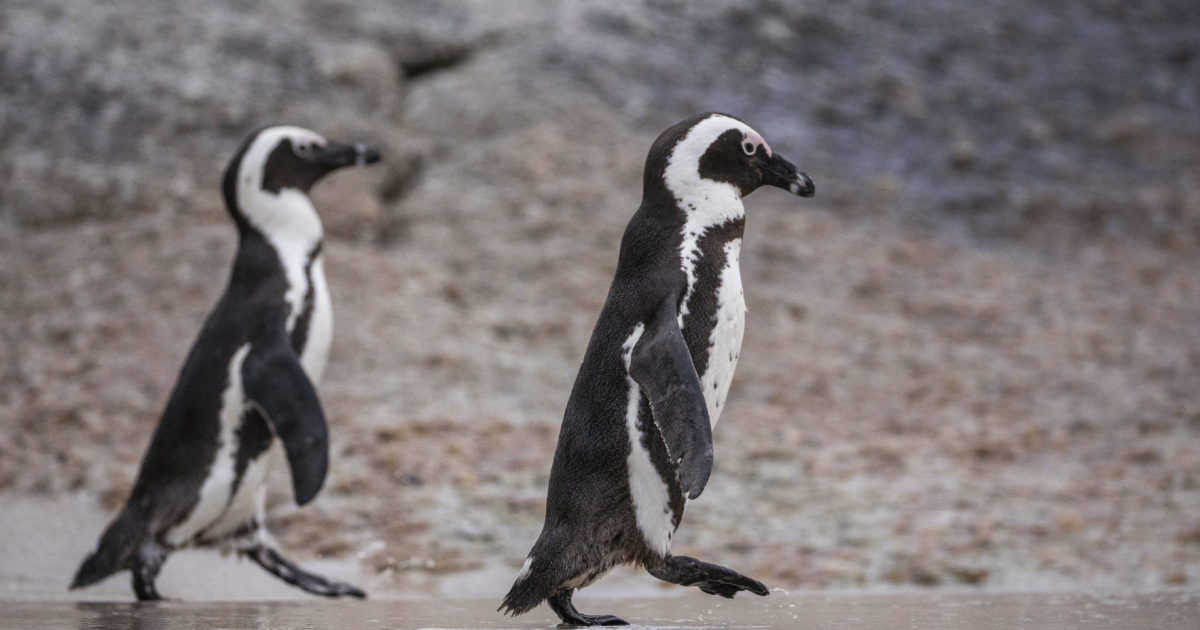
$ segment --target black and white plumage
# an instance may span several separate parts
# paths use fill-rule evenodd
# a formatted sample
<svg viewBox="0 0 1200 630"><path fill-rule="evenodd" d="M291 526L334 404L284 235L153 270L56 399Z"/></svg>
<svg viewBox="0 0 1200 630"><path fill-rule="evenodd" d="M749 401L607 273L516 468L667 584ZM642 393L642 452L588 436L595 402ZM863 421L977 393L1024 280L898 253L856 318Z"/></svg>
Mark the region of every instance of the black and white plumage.
<svg viewBox="0 0 1200 630"><path fill-rule="evenodd" d="M343 167L378 161L378 150L363 144L335 144L304 128L273 125L253 133L232 158L223 177L223 197L239 232L239 243L228 285L194 342L143 459L138 476L126 504L101 537L97 550L84 560L70 588L86 587L118 571L131 570L134 590L139 600L160 599L154 580L169 552L188 546L217 547L248 556L276 576L307 591L328 596L365 596L358 588L306 572L282 556L264 526L265 481L272 466L285 454L297 505L311 501L323 484L328 462L327 427L315 386L324 369L332 334L332 310L322 264L322 223L308 196L308 189L324 175Z"/></svg>
<svg viewBox="0 0 1200 630"><path fill-rule="evenodd" d="M617 270L568 401L551 471L544 528L500 609L516 616L545 601L565 623L577 625L620 625L626 622L611 615L583 615L572 606L572 592L593 582L617 564L638 563L659 579L728 597L743 589L763 596L769 592L760 582L723 567L670 553L670 543L688 500L699 496L708 480L713 460L711 431L721 412L739 356L744 329L745 306L738 263L745 218L742 197L766 184L808 197L815 193L811 180L771 149L759 134L737 118L710 112L668 128L651 146L645 167L643 201L624 231Z"/></svg>

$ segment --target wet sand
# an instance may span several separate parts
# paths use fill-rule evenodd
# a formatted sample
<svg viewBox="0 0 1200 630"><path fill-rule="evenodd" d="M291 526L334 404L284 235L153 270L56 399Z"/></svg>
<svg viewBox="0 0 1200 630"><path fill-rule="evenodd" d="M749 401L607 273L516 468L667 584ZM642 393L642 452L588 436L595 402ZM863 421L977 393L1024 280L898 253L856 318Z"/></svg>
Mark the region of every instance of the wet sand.
<svg viewBox="0 0 1200 630"><path fill-rule="evenodd" d="M720 601L694 593L680 598L635 599L576 598L582 611L616 613L640 628L790 628L853 629L896 628L1046 629L1083 628L1094 630L1138 628L1193 629L1200 625L1200 593L1173 592L1108 597L1070 593L1000 594L912 592L888 594L792 594L776 591L767 599L750 598ZM422 599L382 601L169 602L154 604L113 603L1 602L0 628L44 629L175 628L322 628L455 629L548 628L556 626L554 615L543 607L515 620L494 613L494 600L444 600Z"/></svg>

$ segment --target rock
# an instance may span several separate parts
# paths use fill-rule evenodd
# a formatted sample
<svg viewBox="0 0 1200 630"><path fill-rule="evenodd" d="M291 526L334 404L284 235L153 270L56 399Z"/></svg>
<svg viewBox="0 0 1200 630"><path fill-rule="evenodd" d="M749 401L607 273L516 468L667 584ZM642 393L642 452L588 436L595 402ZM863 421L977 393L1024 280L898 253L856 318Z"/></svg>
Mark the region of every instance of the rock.
<svg viewBox="0 0 1200 630"><path fill-rule="evenodd" d="M85 7L71 0L51 0L33 5L5 6L6 17L21 27L0 41L0 83L16 88L0 104L0 134L7 140L0 150L0 172L10 173L21 184L0 189L0 210L17 225L42 226L93 219L108 219L163 210L164 204L189 210L192 198L216 189L223 163L250 130L266 124L291 123L312 127L327 135L347 131L370 136L399 125L403 108L403 78L387 51L377 42L339 40L337 33L324 32L312 11L319 3L261 3L255 13L243 17L236 2L177 3L146 11L140 4L126 0Z"/></svg>

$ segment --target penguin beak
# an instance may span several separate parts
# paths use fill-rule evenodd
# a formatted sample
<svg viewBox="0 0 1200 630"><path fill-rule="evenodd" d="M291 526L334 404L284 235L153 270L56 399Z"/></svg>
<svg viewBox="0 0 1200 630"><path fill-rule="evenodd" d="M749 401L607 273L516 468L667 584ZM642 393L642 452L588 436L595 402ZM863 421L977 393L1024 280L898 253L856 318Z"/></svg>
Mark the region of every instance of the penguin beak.
<svg viewBox="0 0 1200 630"><path fill-rule="evenodd" d="M372 146L362 143L345 144L329 142L320 153L314 156L314 160L325 166L328 171L350 166L359 166L378 162L381 158L380 150Z"/></svg>
<svg viewBox="0 0 1200 630"><path fill-rule="evenodd" d="M793 164L776 153L766 158L760 149L759 154L759 161L760 169L763 175L763 184L774 186L786 190L795 195L803 197L814 197L815 189L812 179L806 174L798 171Z"/></svg>

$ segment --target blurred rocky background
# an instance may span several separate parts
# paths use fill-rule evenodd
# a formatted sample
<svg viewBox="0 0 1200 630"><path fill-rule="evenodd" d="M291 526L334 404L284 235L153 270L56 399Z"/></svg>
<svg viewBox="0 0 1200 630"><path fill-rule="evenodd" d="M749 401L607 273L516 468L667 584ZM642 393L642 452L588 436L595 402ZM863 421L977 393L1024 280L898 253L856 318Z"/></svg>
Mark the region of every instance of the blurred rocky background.
<svg viewBox="0 0 1200 630"><path fill-rule="evenodd" d="M217 188L223 164L250 130L279 121L311 127L332 138L371 140L384 148L385 163L328 179L313 195L324 219L337 329L322 391L335 453L324 494L302 511L288 505L284 474L273 496L274 531L299 560L348 562L373 592L502 595L540 529L546 480L563 407L614 266L621 231L640 198L642 160L658 131L697 111L723 110L745 119L817 182L814 201L766 189L749 197L743 271L750 311L742 362L716 437L717 469L676 536L676 547L787 588L938 586L1008 589L1137 589L1200 586L1200 5L1193 0L951 1L748 0L743 2L266 0L136 1L6 0L0 5L0 506L59 505L80 558L124 499L180 362L223 285L236 242ZM4 561L5 585L21 584L32 569ZM52 568L64 585L77 559Z"/></svg>

